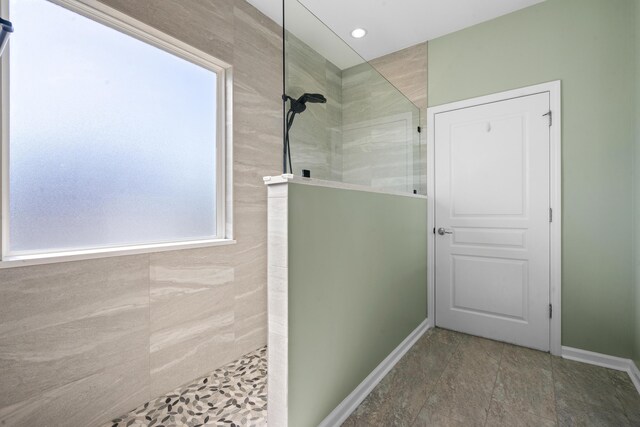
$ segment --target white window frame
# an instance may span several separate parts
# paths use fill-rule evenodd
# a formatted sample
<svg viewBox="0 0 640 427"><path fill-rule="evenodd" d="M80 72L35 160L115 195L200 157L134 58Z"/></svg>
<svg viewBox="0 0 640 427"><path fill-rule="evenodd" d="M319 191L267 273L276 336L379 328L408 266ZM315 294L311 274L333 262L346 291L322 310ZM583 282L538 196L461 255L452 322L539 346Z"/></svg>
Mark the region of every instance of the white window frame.
<svg viewBox="0 0 640 427"><path fill-rule="evenodd" d="M1 143L0 168L1 190L1 218L0 237L2 241L2 252L0 260L0 268L71 261L77 260L223 245L234 244L232 221L232 196L232 69L230 65L133 18L95 0L46 0L142 41L211 71L217 73L217 116L216 165L216 236L210 239L148 244L128 245L67 251L52 251L40 253L12 255L9 250L9 89L9 77L10 40L0 61ZM0 0L0 11L4 17L10 17L9 0ZM15 30L19 31L19 23Z"/></svg>

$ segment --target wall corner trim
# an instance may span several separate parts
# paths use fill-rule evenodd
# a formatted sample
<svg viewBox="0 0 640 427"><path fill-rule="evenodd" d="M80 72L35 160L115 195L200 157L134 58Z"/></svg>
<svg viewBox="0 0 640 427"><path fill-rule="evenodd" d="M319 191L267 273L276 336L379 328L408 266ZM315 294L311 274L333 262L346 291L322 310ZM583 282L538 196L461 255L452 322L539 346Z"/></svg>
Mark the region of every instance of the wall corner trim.
<svg viewBox="0 0 640 427"><path fill-rule="evenodd" d="M336 427L341 425L362 402L377 385L412 347L432 326L429 318L427 318L398 345L338 406L319 424L319 427Z"/></svg>
<svg viewBox="0 0 640 427"><path fill-rule="evenodd" d="M621 371L627 372L637 391L640 393L640 371L632 360L579 349L563 346L562 349L562 358L611 369Z"/></svg>

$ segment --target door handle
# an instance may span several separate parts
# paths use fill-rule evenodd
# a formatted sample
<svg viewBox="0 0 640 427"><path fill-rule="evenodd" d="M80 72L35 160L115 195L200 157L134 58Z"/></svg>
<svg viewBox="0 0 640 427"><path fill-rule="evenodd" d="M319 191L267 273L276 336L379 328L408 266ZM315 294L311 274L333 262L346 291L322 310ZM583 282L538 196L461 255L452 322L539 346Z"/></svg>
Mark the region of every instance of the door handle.
<svg viewBox="0 0 640 427"><path fill-rule="evenodd" d="M442 227L437 230L438 234L442 236L442 235L449 234L453 234L453 232L452 230L448 230Z"/></svg>

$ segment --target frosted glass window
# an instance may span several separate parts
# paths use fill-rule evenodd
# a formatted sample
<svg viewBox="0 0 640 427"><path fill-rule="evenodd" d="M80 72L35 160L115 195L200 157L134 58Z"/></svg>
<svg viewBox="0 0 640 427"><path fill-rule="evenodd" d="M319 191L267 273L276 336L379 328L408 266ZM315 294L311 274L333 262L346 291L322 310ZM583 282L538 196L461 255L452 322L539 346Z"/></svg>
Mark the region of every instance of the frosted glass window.
<svg viewBox="0 0 640 427"><path fill-rule="evenodd" d="M9 233L9 253L21 254L208 239L216 238L216 204L217 86L218 73L45 0L10 0L10 17L16 29L10 40Z"/></svg>

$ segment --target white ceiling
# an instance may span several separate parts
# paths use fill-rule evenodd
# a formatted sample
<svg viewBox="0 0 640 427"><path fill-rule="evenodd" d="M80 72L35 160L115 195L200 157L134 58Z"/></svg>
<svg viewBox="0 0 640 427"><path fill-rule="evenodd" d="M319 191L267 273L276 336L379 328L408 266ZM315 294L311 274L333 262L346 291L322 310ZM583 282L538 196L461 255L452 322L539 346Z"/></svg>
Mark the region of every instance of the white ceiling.
<svg viewBox="0 0 640 427"><path fill-rule="evenodd" d="M544 0L299 0L309 11L296 5L297 0L287 0L286 28L341 68L348 68L353 60L353 54L349 55L345 51L336 54L338 38L329 36L327 29L321 29L319 23L313 24L308 11L315 15L343 40L347 42L358 54L368 60L451 33L538 3ZM282 24L282 0L247 0L277 23ZM362 39L355 39L350 36L351 31L358 27L367 29L368 35Z"/></svg>

